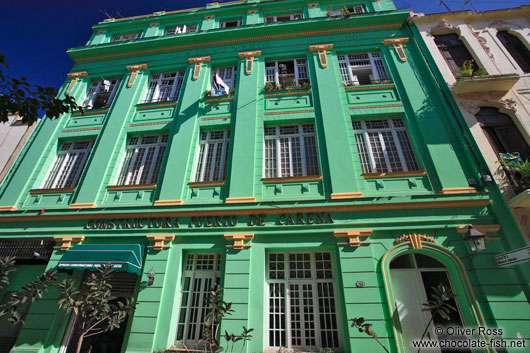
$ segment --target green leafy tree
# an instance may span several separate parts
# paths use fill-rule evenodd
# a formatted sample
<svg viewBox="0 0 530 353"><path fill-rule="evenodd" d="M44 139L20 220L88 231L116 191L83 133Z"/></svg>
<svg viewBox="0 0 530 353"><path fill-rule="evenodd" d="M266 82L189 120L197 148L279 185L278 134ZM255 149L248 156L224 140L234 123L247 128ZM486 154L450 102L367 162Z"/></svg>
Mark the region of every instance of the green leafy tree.
<svg viewBox="0 0 530 353"><path fill-rule="evenodd" d="M230 314L234 311L231 309L232 303L228 303L223 300L222 288L217 284L210 291L207 299L208 311L205 320L202 341L206 342L211 353L218 352L222 350L217 339L218 335L217 334L221 319Z"/></svg>
<svg viewBox="0 0 530 353"><path fill-rule="evenodd" d="M0 291L6 286L9 284L9 273L16 271L15 266L15 257L0 257Z"/></svg>
<svg viewBox="0 0 530 353"><path fill-rule="evenodd" d="M79 286L72 280L65 280L57 285L57 289L60 294L58 305L60 309L67 313L73 312L76 316L79 329L79 335L77 344L76 353L80 352L82 345L84 339L88 337L98 335L118 328L135 309L135 304L133 298L127 298L123 300L117 300L117 298L111 295L112 285L109 283L112 272L112 266L106 265L97 271L90 274L87 279Z"/></svg>
<svg viewBox="0 0 530 353"><path fill-rule="evenodd" d="M39 117L39 112L43 110L48 118L58 118L61 114L70 112L76 110L83 110L77 104L72 96L66 95L64 99L56 98L57 92L54 87L43 87L36 85L32 87L25 77L15 78L7 75L3 72L9 68L5 60L5 56L0 53L0 122L7 122L9 115L16 113L21 116L24 123L33 124Z"/></svg>

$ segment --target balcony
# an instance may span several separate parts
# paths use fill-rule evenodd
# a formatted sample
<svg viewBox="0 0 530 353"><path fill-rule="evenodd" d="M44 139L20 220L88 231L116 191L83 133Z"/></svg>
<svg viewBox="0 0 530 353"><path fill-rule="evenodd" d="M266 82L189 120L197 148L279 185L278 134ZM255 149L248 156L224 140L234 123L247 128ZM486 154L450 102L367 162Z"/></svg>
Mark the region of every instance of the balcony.
<svg viewBox="0 0 530 353"><path fill-rule="evenodd" d="M480 99L480 97L486 94L491 98L496 99L503 97L517 82L519 79L519 75L515 74L504 74L500 75L488 75L482 76L460 77L452 89L453 93L460 98L469 99Z"/></svg>

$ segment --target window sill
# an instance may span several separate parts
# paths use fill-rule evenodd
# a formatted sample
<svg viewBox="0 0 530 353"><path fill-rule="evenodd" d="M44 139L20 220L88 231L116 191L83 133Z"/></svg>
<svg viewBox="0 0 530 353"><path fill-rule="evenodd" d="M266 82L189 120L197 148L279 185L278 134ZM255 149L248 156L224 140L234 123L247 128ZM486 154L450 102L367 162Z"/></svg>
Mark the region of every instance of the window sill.
<svg viewBox="0 0 530 353"><path fill-rule="evenodd" d="M96 114L100 114L107 113L109 110L109 108L101 108L93 109L83 108L83 112L79 111L76 111L72 113L72 116L91 115Z"/></svg>
<svg viewBox="0 0 530 353"><path fill-rule="evenodd" d="M177 102L177 99L169 101L147 102L139 103L136 105L136 109L139 110L144 109L148 109L162 107L176 106Z"/></svg>
<svg viewBox="0 0 530 353"><path fill-rule="evenodd" d="M46 194L65 193L74 192L76 189L76 187L72 187L74 188L64 188L44 189L34 189L30 190L30 194Z"/></svg>
<svg viewBox="0 0 530 353"><path fill-rule="evenodd" d="M285 90L283 91L277 91L276 93L272 93L268 92L264 93L264 97L272 97L289 96L293 95L310 94L311 92L311 90L291 90L289 91Z"/></svg>
<svg viewBox="0 0 530 353"><path fill-rule="evenodd" d="M365 90L369 90L388 89L395 88L395 85L392 83L387 83L383 84L379 84L365 85L347 86L343 86L345 87L345 91L352 91Z"/></svg>
<svg viewBox="0 0 530 353"><path fill-rule="evenodd" d="M148 189L155 189L157 185L158 184L140 184L136 185L111 185L107 186L107 190L111 191L126 190Z"/></svg>
<svg viewBox="0 0 530 353"><path fill-rule="evenodd" d="M375 173L363 173L363 178L367 179L376 178L389 178L406 177L425 176L427 171L421 170L417 171L405 171L397 172Z"/></svg>
<svg viewBox="0 0 530 353"><path fill-rule="evenodd" d="M262 182L265 183L280 183L299 182L318 181L322 180L322 176L318 175L319 176L302 176L292 177L270 178L262 178Z"/></svg>
<svg viewBox="0 0 530 353"><path fill-rule="evenodd" d="M207 103L217 102L228 101L232 101L234 100L234 96L232 95L230 96L217 96L205 97L204 102Z"/></svg>
<svg viewBox="0 0 530 353"><path fill-rule="evenodd" d="M225 181L224 180L222 181L215 181L197 182L189 182L189 187L198 187L217 186L223 186L225 185Z"/></svg>

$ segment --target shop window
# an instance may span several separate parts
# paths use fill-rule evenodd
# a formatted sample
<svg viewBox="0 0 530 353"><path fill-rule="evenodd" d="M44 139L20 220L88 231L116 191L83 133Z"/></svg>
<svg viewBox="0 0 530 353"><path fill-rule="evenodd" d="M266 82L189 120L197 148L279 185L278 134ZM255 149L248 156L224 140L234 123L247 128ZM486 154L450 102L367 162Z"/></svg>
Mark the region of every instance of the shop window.
<svg viewBox="0 0 530 353"><path fill-rule="evenodd" d="M171 35L177 35L186 33L190 33L197 32L197 25L191 25L187 24L189 25L183 25L172 27L166 27L166 31L165 34L166 36Z"/></svg>
<svg viewBox="0 0 530 353"><path fill-rule="evenodd" d="M342 55L338 55L339 66L343 82L346 85L362 85L383 83L389 79L388 75L386 71L380 53L357 53L356 54Z"/></svg>
<svg viewBox="0 0 530 353"><path fill-rule="evenodd" d="M149 102L172 101L177 100L181 89L184 76L184 72L172 72L168 73L153 74L149 80L147 92L143 101L145 103Z"/></svg>
<svg viewBox="0 0 530 353"><path fill-rule="evenodd" d="M477 120L484 131L490 143L496 154L507 153L520 156L524 160L530 159L530 148L517 127L509 116L499 112L498 108L488 107L482 107L476 116Z"/></svg>
<svg viewBox="0 0 530 353"><path fill-rule="evenodd" d="M120 79L114 79L112 80L104 80L96 81L92 82L89 88L88 88L86 97L82 104L85 109L93 109L106 108L110 106L114 97L120 82Z"/></svg>
<svg viewBox="0 0 530 353"><path fill-rule="evenodd" d="M466 61L471 61L475 72L478 68L472 56L464 44L459 38L457 34L447 34L445 35L434 35L434 41L455 77L460 77L460 72L463 66Z"/></svg>
<svg viewBox="0 0 530 353"><path fill-rule="evenodd" d="M338 314L334 271L331 254L327 252L297 252L283 253L269 253L267 257L268 315L268 346L276 348L281 347L298 350L327 348L331 349L340 348L340 334L338 326Z"/></svg>
<svg viewBox="0 0 530 353"><path fill-rule="evenodd" d="M506 31L497 31L497 37L520 67L525 73L530 73L530 52L526 46L520 41L520 39Z"/></svg>
<svg viewBox="0 0 530 353"><path fill-rule="evenodd" d="M141 32L134 32L136 33L131 33L114 35L113 40L113 42L124 41L129 41L134 40L139 38L141 34Z"/></svg>
<svg viewBox="0 0 530 353"><path fill-rule="evenodd" d="M337 17L347 15L351 15L362 14L366 12L365 9L364 5L355 5L357 6L348 7L344 6L346 7L340 9L328 10L328 17Z"/></svg>
<svg viewBox="0 0 530 353"><path fill-rule="evenodd" d="M419 170L419 166L403 119L399 118L391 119L365 120L355 120L352 122L356 144L360 159L363 173L376 173L389 172L410 171Z"/></svg>
<svg viewBox="0 0 530 353"><path fill-rule="evenodd" d="M221 28L232 28L241 26L241 20L228 20L230 21L225 21L221 22Z"/></svg>
<svg viewBox="0 0 530 353"><path fill-rule="evenodd" d="M135 136L128 139L126 151L122 164L120 173L117 181L117 185L137 185L156 184L161 166L168 138L168 135L149 135L147 136Z"/></svg>
<svg viewBox="0 0 530 353"><path fill-rule="evenodd" d="M230 134L230 130L226 129L227 130L203 131L201 132L199 145L199 152L197 158L195 178L195 182L222 181L225 179L225 173L227 157L229 148Z"/></svg>
<svg viewBox="0 0 530 353"><path fill-rule="evenodd" d="M320 175L318 156L318 149L316 141L315 129L313 124L305 124L303 125L286 125L271 127L265 127L264 135L264 178L278 178L302 176L315 176Z"/></svg>
<svg viewBox="0 0 530 353"><path fill-rule="evenodd" d="M52 189L71 188L76 187L89 155L92 149L94 141L92 140L86 140L80 141L65 142L61 143L60 147L50 169L47 174L41 187L43 189Z"/></svg>
<svg viewBox="0 0 530 353"><path fill-rule="evenodd" d="M305 59L293 59L295 60L273 61L266 62L265 73L266 73L265 82L273 84L280 89L295 88L302 86L309 83L309 76L307 62Z"/></svg>
<svg viewBox="0 0 530 353"><path fill-rule="evenodd" d="M413 340L419 340L432 317L433 322L429 327L427 334L428 340L443 339L458 340L467 338L451 336L440 336L435 333L434 327L463 327L463 322L456 297L446 302L458 310L448 312L449 320L446 320L438 315L432 316L429 310L424 310L424 305L432 295L432 288L442 284L448 289L453 290L451 280L447 268L436 259L426 255L416 253L402 255L394 259L390 264L391 282L401 327L403 339L407 352L415 352L418 348L413 346ZM437 352L453 352L455 349L442 349ZM470 352L470 349L462 349L458 352Z"/></svg>
<svg viewBox="0 0 530 353"><path fill-rule="evenodd" d="M204 330L204 324L208 309L208 294L216 285L220 283L221 255L214 253L189 253L186 257L184 265L184 270L182 278L182 285L181 300L176 341L187 346L199 344Z"/></svg>
<svg viewBox="0 0 530 353"><path fill-rule="evenodd" d="M237 66L229 66L227 67L222 67L212 70L211 93L215 96L229 95L235 92L237 70Z"/></svg>
<svg viewBox="0 0 530 353"><path fill-rule="evenodd" d="M300 20L302 19L302 14L300 13L297 13L293 14L282 15L272 16L267 16L265 19L265 23L269 23L284 22Z"/></svg>

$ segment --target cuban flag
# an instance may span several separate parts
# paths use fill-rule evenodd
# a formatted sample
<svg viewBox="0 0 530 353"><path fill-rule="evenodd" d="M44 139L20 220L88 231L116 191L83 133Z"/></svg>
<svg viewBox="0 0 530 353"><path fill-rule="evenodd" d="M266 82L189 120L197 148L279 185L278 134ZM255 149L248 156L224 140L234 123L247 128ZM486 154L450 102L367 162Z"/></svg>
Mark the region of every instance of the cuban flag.
<svg viewBox="0 0 530 353"><path fill-rule="evenodd" d="M218 72L216 72L215 77L215 82L217 86L219 91L224 91L227 96L229 93L229 87L224 82L218 74Z"/></svg>

